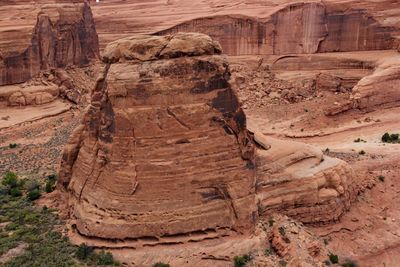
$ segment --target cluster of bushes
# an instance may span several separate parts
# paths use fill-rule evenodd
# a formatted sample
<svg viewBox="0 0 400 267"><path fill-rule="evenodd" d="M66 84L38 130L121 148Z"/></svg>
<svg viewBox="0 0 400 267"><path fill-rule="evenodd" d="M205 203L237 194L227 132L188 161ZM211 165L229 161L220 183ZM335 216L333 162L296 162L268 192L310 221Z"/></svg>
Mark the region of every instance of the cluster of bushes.
<svg viewBox="0 0 400 267"><path fill-rule="evenodd" d="M4 174L2 182L3 187L0 188L0 193L9 195L15 197L19 197L25 195L31 201L37 200L41 195L41 185L37 181L25 179L18 179L18 176L13 172L8 171ZM57 178L56 175L50 175L46 177L45 191L48 193L52 192L54 190Z"/></svg>
<svg viewBox="0 0 400 267"><path fill-rule="evenodd" d="M2 188L2 193L0 193L0 223L4 223L5 227L0 227L0 255L1 255L23 243L27 244L27 248L23 252L1 266L8 267L54 266L60 267L79 266L121 266L115 262L111 254L103 251L97 253L91 248L85 245L77 246L71 244L68 238L59 232L66 225L55 215L53 210L46 207L41 208L35 207L28 197L15 197L8 193L10 188L25 188L23 190L30 190L34 193L37 188L35 184L31 185L26 181L19 180L15 175L9 173L4 176Z"/></svg>
<svg viewBox="0 0 400 267"><path fill-rule="evenodd" d="M382 142L387 143L400 143L400 134L389 134L387 131L382 137L382 139L381 137Z"/></svg>
<svg viewBox="0 0 400 267"><path fill-rule="evenodd" d="M18 177L15 173L8 171L3 177L2 183L3 187L0 189L2 194L7 194L13 197L19 197L25 194L28 200L32 201L38 199L41 195L40 189L40 185L38 182L25 179L18 179Z"/></svg>
<svg viewBox="0 0 400 267"><path fill-rule="evenodd" d="M81 244L77 249L75 253L75 255L79 260L84 261L85 261L91 265L100 266L119 266L119 264L118 263L114 261L112 254L110 252L100 251L99 253L95 253L93 247L88 246L85 244Z"/></svg>

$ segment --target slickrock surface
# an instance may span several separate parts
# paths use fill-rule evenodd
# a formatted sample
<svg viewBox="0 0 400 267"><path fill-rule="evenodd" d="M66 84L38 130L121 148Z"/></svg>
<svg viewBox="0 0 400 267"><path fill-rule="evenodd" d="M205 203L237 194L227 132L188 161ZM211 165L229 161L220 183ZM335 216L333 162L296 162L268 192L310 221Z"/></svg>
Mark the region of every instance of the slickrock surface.
<svg viewBox="0 0 400 267"><path fill-rule="evenodd" d="M246 118L228 82L230 75L228 65L219 45L207 36L200 34L176 34L161 37L153 36L139 36L123 39L110 44L105 50L103 60L106 64L92 94L91 101L82 123L73 133L64 153L59 180L60 188L69 191L70 215L78 233L83 236L109 240L126 241L121 246L153 246L159 244L172 244L251 232L257 219L255 200L255 174L253 162L254 148L246 130ZM117 246L122 244L110 243L105 246Z"/></svg>
<svg viewBox="0 0 400 267"><path fill-rule="evenodd" d="M316 147L297 142L268 137L256 132L253 138L263 149L257 149L257 196L261 214L267 215L274 211L280 212L305 223L328 223L338 220L349 208L356 195L356 190L354 182L355 175L349 165L343 161L326 156Z"/></svg>
<svg viewBox="0 0 400 267"><path fill-rule="evenodd" d="M80 67L87 65L90 60L98 58L98 39L91 11L89 5L80 1L72 1L77 3L71 3L71 1L26 1L1 1L0 6L0 85L7 85L25 82L36 75L42 70L48 70L52 68L62 68L73 65Z"/></svg>

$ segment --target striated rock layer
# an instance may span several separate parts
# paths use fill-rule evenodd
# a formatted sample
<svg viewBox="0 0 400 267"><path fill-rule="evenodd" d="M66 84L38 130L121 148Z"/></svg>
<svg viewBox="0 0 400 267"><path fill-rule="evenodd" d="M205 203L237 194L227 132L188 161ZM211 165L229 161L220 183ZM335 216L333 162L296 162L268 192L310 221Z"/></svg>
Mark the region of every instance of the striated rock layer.
<svg viewBox="0 0 400 267"><path fill-rule="evenodd" d="M257 217L255 201L255 172L253 166L254 149L246 128L246 118L228 82L230 75L228 65L219 45L207 36L200 34L176 34L161 37L149 36L139 36L123 39L108 45L104 53L105 66L92 94L91 102L81 126L75 131L66 147L61 167L59 185L69 192L70 214L77 231L83 236L137 242L147 245L193 241L252 231Z"/></svg>
<svg viewBox="0 0 400 267"><path fill-rule="evenodd" d="M98 39L90 7L87 3L73 3L66 1L40 1L33 5L31 1L8 1L0 4L0 13L2 17L0 21L0 85L7 85L25 82L36 75L42 70L47 70L53 68L62 68L72 65L81 67L88 64L90 60L98 57L99 53Z"/></svg>
<svg viewBox="0 0 400 267"><path fill-rule="evenodd" d="M59 189L68 193L69 217L80 238L85 238L94 245L118 247L139 247L190 242L227 236L237 233L245 234L253 231L259 215L267 217L275 211L281 211L307 223L324 223L336 220L348 209L354 193L351 183L353 173L346 163L326 157L317 149L302 144L276 140L247 130L245 116L229 82L230 73L226 58L222 56L220 45L206 35L194 33L179 33L165 36L137 36L123 39L109 44L105 50L103 60L105 66L92 93L91 102L81 124L73 133L64 151L59 178Z"/></svg>
<svg viewBox="0 0 400 267"><path fill-rule="evenodd" d="M316 3L296 3L284 7L263 20L250 17L227 15L195 19L156 33L159 34L167 34L177 32L199 32L207 34L221 43L223 50L230 55L250 55L259 54L274 55L334 52L377 50L393 49L397 48L397 42L391 34L395 32L395 28L382 26L365 11L360 9L344 11L338 11L327 8L324 4Z"/></svg>

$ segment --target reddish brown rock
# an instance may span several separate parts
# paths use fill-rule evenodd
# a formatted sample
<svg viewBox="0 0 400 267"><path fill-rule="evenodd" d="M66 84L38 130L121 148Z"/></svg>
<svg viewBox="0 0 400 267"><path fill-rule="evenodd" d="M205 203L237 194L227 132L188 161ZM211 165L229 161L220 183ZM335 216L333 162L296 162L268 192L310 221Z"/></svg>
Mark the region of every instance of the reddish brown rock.
<svg viewBox="0 0 400 267"><path fill-rule="evenodd" d="M63 156L59 183L61 188L69 193L70 217L79 235L109 240L126 240L133 246L175 243L213 238L252 231L257 217L255 201L253 147L246 129L246 118L228 81L230 76L228 65L219 45L206 36L199 34L177 34L160 37L148 36L138 36L111 43L105 51L103 60L106 64L93 92L91 101L82 124L72 136Z"/></svg>
<svg viewBox="0 0 400 267"><path fill-rule="evenodd" d="M178 32L199 32L207 34L221 43L224 52L230 55L237 55L272 54L276 55L295 54L303 54L327 52L340 52L394 49L397 45L395 39L391 34L395 32L395 28L381 26L364 10L339 11L337 6L327 8L324 4L316 3L296 3L286 6L273 13L267 18L263 20L252 17L226 15L195 19L175 26L169 29L158 32L157 34L166 34Z"/></svg>
<svg viewBox="0 0 400 267"><path fill-rule="evenodd" d="M0 13L2 17L0 21L0 85L22 83L37 75L40 71L52 68L61 68L72 65L81 67L87 65L90 60L97 58L99 54L98 45L98 40L92 15L89 5L85 3L73 3L66 1L38 1L36 5L32 5L30 1L22 1L16 2L12 1L4 2L0 3Z"/></svg>

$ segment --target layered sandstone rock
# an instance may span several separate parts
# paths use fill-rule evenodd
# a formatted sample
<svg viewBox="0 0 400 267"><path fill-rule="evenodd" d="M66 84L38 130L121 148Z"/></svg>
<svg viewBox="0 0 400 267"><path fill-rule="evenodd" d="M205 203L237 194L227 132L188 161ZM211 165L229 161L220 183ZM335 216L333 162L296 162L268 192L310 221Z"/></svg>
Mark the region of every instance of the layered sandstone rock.
<svg viewBox="0 0 400 267"><path fill-rule="evenodd" d="M257 149L257 180L256 189L260 215L268 216L271 212L276 211L287 215L305 223L327 223L338 220L342 214L348 210L356 195L356 189L352 181L355 175L349 165L343 161L325 156L319 149L302 143L268 137L256 132L253 137L261 149Z"/></svg>
<svg viewBox="0 0 400 267"><path fill-rule="evenodd" d="M158 32L157 34L165 34L177 32L201 32L209 35L220 42L223 49L228 55L243 55L266 54L270 55L303 54L329 52L340 52L393 49L397 47L397 42L391 34L395 32L395 28L382 26L364 10L338 11L334 9L328 9L324 4L316 3L295 3L284 7L263 20L249 17L227 15L195 19L178 25L166 30Z"/></svg>
<svg viewBox="0 0 400 267"><path fill-rule="evenodd" d="M253 162L253 146L246 129L246 118L228 82L230 75L228 65L219 45L207 36L200 34L176 34L159 37L155 36L138 36L120 40L111 44L106 48L103 60L106 64L93 92L91 102L81 126L77 128L66 147L62 161L59 184L60 188L69 192L70 215L78 233L83 236L130 242L129 247L149 246L194 241L252 231L257 217L255 198L255 172Z"/></svg>
<svg viewBox="0 0 400 267"><path fill-rule="evenodd" d="M47 70L53 68L62 68L72 65L81 67L88 64L90 60L97 58L99 54L98 45L98 40L92 15L89 5L85 3L71 3L71 1L37 1L33 3L29 1L8 1L0 4L0 38L0 85L6 85L24 82L35 76L42 70Z"/></svg>
<svg viewBox="0 0 400 267"><path fill-rule="evenodd" d="M266 49L267 43L258 43L258 39L264 37L271 43L271 36L265 35L272 30L263 26L268 22L270 27L276 27L279 31L278 38L283 38L286 42L277 44L280 50L290 48L296 51L314 50L321 36L325 37L325 44L321 44L321 49L348 51L348 49L372 49L385 46L388 30L395 37L400 38L400 9L397 1L389 0L372 1L358 0L326 0L322 1L308 0L297 1L289 0L270 1L248 0L244 1L210 0L196 1L195 9L192 2L185 0L154 0L144 5L142 1L134 0L129 1L107 0L92 5L102 48L111 41L134 34L149 34L165 30L180 25L178 30L201 31L210 35L220 41L225 53L230 54L239 50L243 53ZM306 45L303 50L299 44ZM323 35L328 31L329 36Z"/></svg>
<svg viewBox="0 0 400 267"><path fill-rule="evenodd" d="M348 100L333 108L327 110L327 115L335 115L353 109L357 109L368 112L381 108L399 106L400 95L399 91L400 83L400 58L399 54L394 56L388 57L381 60L377 63L377 66L372 74L364 77L353 87L352 94Z"/></svg>

